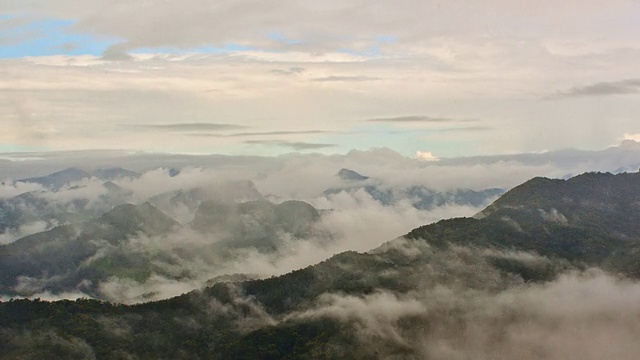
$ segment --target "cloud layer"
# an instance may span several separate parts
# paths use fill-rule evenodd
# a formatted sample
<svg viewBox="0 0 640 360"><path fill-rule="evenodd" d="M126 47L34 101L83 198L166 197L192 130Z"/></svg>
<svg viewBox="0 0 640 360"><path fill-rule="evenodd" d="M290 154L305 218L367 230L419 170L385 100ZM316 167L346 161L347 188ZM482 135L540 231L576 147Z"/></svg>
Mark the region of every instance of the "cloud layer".
<svg viewBox="0 0 640 360"><path fill-rule="evenodd" d="M409 0L368 4L333 1L326 3L276 1L266 4L253 1L169 1L131 6L125 2L62 0L54 6L43 1L21 2L1 1L0 8L14 30L37 19L58 19L66 24L66 32L114 40L104 54L39 56L1 60L2 71L0 109L3 131L0 135L0 151L125 148L129 150L165 151L185 153L280 154L292 149L282 143L336 144L331 148L297 147L300 151L332 153L386 145L408 156L427 147L437 157L550 150L571 147L594 149L610 145L626 133L640 133L635 116L638 112L636 65L640 59L637 21L628 14L638 13L638 3L620 0L603 4L590 0L579 7L544 1L535 5L498 1L474 4ZM255 148L241 137L208 138L197 134L218 134L239 126L251 127L256 133L283 132L281 142ZM463 124L444 119L477 119L477 127L460 130ZM598 100L586 106L575 105L586 97ZM145 137L122 123L146 130ZM571 98L576 101L544 101L549 98ZM212 124L229 125L225 130Z"/></svg>

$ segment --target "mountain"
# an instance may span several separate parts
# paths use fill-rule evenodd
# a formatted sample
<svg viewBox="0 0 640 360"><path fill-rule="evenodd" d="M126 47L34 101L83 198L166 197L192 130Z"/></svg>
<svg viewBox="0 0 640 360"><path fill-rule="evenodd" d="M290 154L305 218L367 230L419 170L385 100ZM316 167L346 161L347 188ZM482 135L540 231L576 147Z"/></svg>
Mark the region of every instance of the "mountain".
<svg viewBox="0 0 640 360"><path fill-rule="evenodd" d="M138 178L140 174L132 171L117 167L105 168L98 169L92 172L91 173L77 168L70 168L40 177L35 177L19 180L20 182L37 183L50 190L56 191L73 182L77 182L87 178L94 177L106 181L110 181L123 178Z"/></svg>
<svg viewBox="0 0 640 360"><path fill-rule="evenodd" d="M141 205L126 204L117 206L96 219L75 225L63 225L44 232L34 234L0 247L0 292L7 294L31 294L46 290L55 291L74 289L84 279L96 281L122 271L116 264L103 264L109 267L96 272L96 267L102 266L100 261L113 261L109 259L95 261L96 256L106 249L116 247L130 237L143 234L147 236L162 236L180 225L175 221L146 202ZM91 276L87 275L87 265L95 270L90 270ZM26 286L25 281L30 281L32 286ZM149 271L143 268L135 271Z"/></svg>
<svg viewBox="0 0 640 360"><path fill-rule="evenodd" d="M117 242L131 235L141 232L149 236L156 236L164 234L178 226L177 222L147 202L140 205L127 204L119 205L104 214L94 221L85 224L81 237L88 239L102 239L112 242Z"/></svg>
<svg viewBox="0 0 640 360"><path fill-rule="evenodd" d="M314 226L321 216L310 204L298 201L287 201L280 204L273 204L263 199L241 203L205 201L198 208L193 223L182 225L149 203L138 205L126 204L118 205L97 218L73 225L68 224L22 238L0 248L0 294L27 296L45 291L56 293L80 290L96 298L132 301L143 295L114 295L104 289L106 282L115 281L144 283L154 276L188 285L204 274L216 274L216 268L232 261L243 251L257 250L265 254L276 252L286 245L287 241L310 237L315 234ZM146 296L155 296L151 291Z"/></svg>
<svg viewBox="0 0 640 360"><path fill-rule="evenodd" d="M608 173L588 173L566 180L536 178L512 189L480 213L475 218L444 220L432 225L413 230L406 237L410 239L423 239L433 246L459 245L531 251L543 256L566 259L579 266L596 266L632 277L640 277L640 265L637 261L640 248L640 229L637 225L640 215L640 173L623 173L615 175Z"/></svg>
<svg viewBox="0 0 640 360"><path fill-rule="evenodd" d="M342 186L330 188L324 191L322 195L329 196L343 192L352 193L363 191L367 193L371 198L385 206L393 205L403 201L410 201L415 208L421 210L429 210L439 207L449 205L457 205L478 207L485 206L491 201L505 192L501 189L493 188L476 191L469 189L458 189L446 191L437 191L421 185L417 185L406 187L396 187L388 185L379 180L364 176L352 170L343 168L336 174L343 182Z"/></svg>
<svg viewBox="0 0 640 360"><path fill-rule="evenodd" d="M95 170L91 174L95 177L101 180L110 181L123 178L129 178L134 179L139 178L141 174L136 172L125 169L118 167L112 167L110 168L103 168Z"/></svg>
<svg viewBox="0 0 640 360"><path fill-rule="evenodd" d="M351 186L340 188L334 188L324 191L324 195L328 196L342 192L353 193L362 190L368 194L376 201L386 206L395 204L404 200L409 200L416 209L423 210L430 210L437 207L448 205L463 205L477 207L483 206L505 192L501 189L493 188L476 191L469 189L458 189L450 191L438 191L422 186L412 186L405 189L388 187L383 184L377 184L373 183L356 186Z"/></svg>
<svg viewBox="0 0 640 360"><path fill-rule="evenodd" d="M131 200L132 193L109 180L101 185L103 189L101 194L91 199L85 194L86 186L75 186L60 192L34 191L28 192L6 199L0 199L0 234L7 233L21 233L23 228L49 228L59 224L75 224L94 218L116 206L126 203ZM92 191L101 191L95 186Z"/></svg>
<svg viewBox="0 0 640 360"><path fill-rule="evenodd" d="M370 178L368 176L364 176L352 170L347 169L343 168L337 173L337 176L346 181L364 181L368 179Z"/></svg>
<svg viewBox="0 0 640 360"><path fill-rule="evenodd" d="M522 358L526 359L611 358L611 354L633 358L636 350L638 307L636 281L640 276L640 173L588 173L566 180L535 178L509 191L473 218L457 218L426 225L366 253L344 252L313 266L268 279L221 283L166 300L130 306L108 304L93 300L61 301L17 300L0 304L0 345L7 357L53 355L60 357L238 359L374 359ZM226 207L203 208L209 219L225 222ZM275 213L273 207L260 203L247 206L262 217Z"/></svg>
<svg viewBox="0 0 640 360"><path fill-rule="evenodd" d="M83 179L91 177L91 174L83 170L76 168L69 168L64 170L53 173L46 176L30 178L19 180L22 182L36 183L41 185L46 188L52 190L57 190L70 183L70 182L74 182L79 181Z"/></svg>
<svg viewBox="0 0 640 360"><path fill-rule="evenodd" d="M201 204L206 201L243 202L263 199L262 195L257 189L252 181L231 181L214 184L210 184L206 187L200 187L189 189L184 189L158 194L147 200L161 210L169 214L176 219L186 223L192 221L196 211Z"/></svg>
<svg viewBox="0 0 640 360"><path fill-rule="evenodd" d="M307 237L313 233L313 226L320 218L319 211L306 202L298 201L286 201L277 205L265 200L256 200L241 203L210 201L203 202L196 212L192 225L194 229L204 233L217 233L222 236L217 245L234 248L243 247L251 247L267 251L276 249L281 239L280 233L299 238Z"/></svg>

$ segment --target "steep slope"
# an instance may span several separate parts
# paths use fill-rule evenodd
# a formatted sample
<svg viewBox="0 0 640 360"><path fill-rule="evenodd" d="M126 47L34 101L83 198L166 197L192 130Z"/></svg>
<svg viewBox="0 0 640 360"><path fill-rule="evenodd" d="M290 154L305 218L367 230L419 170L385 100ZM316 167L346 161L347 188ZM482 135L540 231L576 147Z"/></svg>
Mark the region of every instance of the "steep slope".
<svg viewBox="0 0 640 360"><path fill-rule="evenodd" d="M408 239L424 239L434 246L466 245L495 247L532 251L547 256L561 257L588 265L598 265L610 270L621 271L630 276L640 276L640 266L635 264L637 253L640 248L640 227L637 222L640 217L640 173L625 173L614 175L607 173L588 173L566 180L535 178L511 190L472 219L452 219L416 229L407 235Z"/></svg>

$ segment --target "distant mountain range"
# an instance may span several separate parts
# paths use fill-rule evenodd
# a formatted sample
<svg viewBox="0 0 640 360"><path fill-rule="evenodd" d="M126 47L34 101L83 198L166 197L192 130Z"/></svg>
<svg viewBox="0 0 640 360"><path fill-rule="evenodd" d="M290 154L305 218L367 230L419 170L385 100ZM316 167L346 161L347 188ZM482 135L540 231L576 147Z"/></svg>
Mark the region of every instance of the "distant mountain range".
<svg viewBox="0 0 640 360"><path fill-rule="evenodd" d="M18 180L22 182L33 183L39 184L46 188L53 190L57 190L70 183L93 177L106 181L124 178L138 178L141 174L121 168L115 167L111 168L99 169L90 173L77 168L70 168L40 177L36 177Z"/></svg>
<svg viewBox="0 0 640 360"><path fill-rule="evenodd" d="M31 191L6 199L0 199L0 235L4 232L37 222L44 222L49 226L56 224L77 223L95 217L116 206L132 200L131 193L111 181L106 181L96 187L101 194L95 199L88 199L82 196L84 188L80 186L69 187L65 191L66 196L58 196L56 192Z"/></svg>
<svg viewBox="0 0 640 360"><path fill-rule="evenodd" d="M29 296L39 292L49 291L57 293L80 290L95 297L101 298L99 288L101 283L113 277L124 280L145 281L153 274L165 276L177 280L187 280L196 275L190 273L187 266L182 267L178 264L197 261L212 267L220 260L234 256L230 251L236 249L255 249L265 252L277 251L283 236L287 238L307 238L314 234L313 226L320 218L318 211L309 204L299 201L287 201L280 204L274 204L264 200L241 202L207 200L198 205L193 223L183 225L147 202L140 205L126 204L118 205L97 218L74 224L61 225L50 230L27 236L7 245L0 246L0 294ZM151 244L146 246L136 245L139 239L157 239L160 248ZM192 237L199 240L194 243L180 237ZM200 235L191 234L190 229L197 231Z"/></svg>
<svg viewBox="0 0 640 360"><path fill-rule="evenodd" d="M354 193L361 190L365 192L369 195L376 201L386 206L395 204L399 202L408 200L416 209L423 210L430 210L437 207L448 205L463 205L475 207L485 206L505 192L501 189L493 188L476 191L469 189L457 189L449 191L438 191L422 186L416 185L405 188L400 188L387 185L382 182L360 174L355 171L343 168L336 175L345 182L344 186L331 188L324 191L324 196L329 196L343 192Z"/></svg>
<svg viewBox="0 0 640 360"><path fill-rule="evenodd" d="M54 290L62 291L75 288L79 282L85 279L96 282L131 266L131 271L140 272L149 271L145 267L137 268L135 264L110 264L106 269L100 261L87 262L102 250L115 247L132 236L139 234L150 236L160 236L177 227L178 223L146 202L141 205L126 204L117 206L96 219L74 225L62 225L47 231L28 236L0 248L0 289L4 294L22 291L27 293L39 290ZM37 290L20 289L20 279L31 279L42 282ZM87 274L87 268L104 270ZM130 259L138 264L146 259ZM44 283L49 279L49 284Z"/></svg>
<svg viewBox="0 0 640 360"><path fill-rule="evenodd" d="M454 353L467 359L479 354L484 358L510 358L526 350L526 359L561 358L544 338L521 338L529 328L552 337L568 325L571 329L562 340L570 344L578 326L594 326L608 319L605 315L588 317L589 323L575 322L578 309L566 316L558 310L540 316L534 305L547 298L542 296L521 304L509 302L527 291L545 291L544 284L557 283L562 276L593 268L622 276L632 281L640 277L640 173L588 173L565 180L535 178L509 191L475 217L445 220L418 228L367 253L344 252L318 264L277 277L239 282L217 282L212 286L167 300L131 306L115 305L92 300L50 302L17 300L0 304L0 344L6 357L16 357L23 354L81 358L89 355L101 358L288 359L345 358L356 359L388 358L409 359L424 358L447 359ZM302 204L292 204L291 213L283 210L283 220L295 214L314 217L313 211ZM264 217L278 213L277 206L256 204L249 206ZM207 214L216 214L215 205ZM578 311L596 311L586 308Z"/></svg>

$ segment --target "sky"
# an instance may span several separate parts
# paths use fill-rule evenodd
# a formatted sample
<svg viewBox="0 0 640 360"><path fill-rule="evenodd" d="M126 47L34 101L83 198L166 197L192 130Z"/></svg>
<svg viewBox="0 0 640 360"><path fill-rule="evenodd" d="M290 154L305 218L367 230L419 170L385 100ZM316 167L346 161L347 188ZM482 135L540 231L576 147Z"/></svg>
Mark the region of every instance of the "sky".
<svg viewBox="0 0 640 360"><path fill-rule="evenodd" d="M0 153L108 149L189 154L277 155L292 152L331 154L385 147L426 162L449 157L548 151L569 148L597 150L631 139L640 140L640 0L595 1L499 0L292 1L122 0L0 0Z"/></svg>

